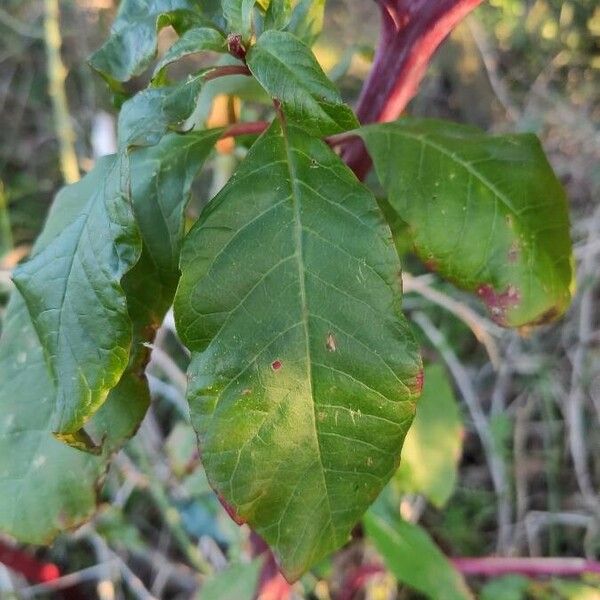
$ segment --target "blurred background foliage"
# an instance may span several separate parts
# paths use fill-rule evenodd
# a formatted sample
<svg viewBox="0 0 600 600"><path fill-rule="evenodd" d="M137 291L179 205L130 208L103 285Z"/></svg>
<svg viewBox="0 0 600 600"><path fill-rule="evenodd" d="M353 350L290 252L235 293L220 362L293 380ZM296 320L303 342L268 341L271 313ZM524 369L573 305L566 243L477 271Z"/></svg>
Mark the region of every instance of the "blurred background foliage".
<svg viewBox="0 0 600 600"><path fill-rule="evenodd" d="M525 335L492 330L501 365L495 369L467 326L450 311L409 288L404 304L418 324L425 360L446 363L449 372L436 366L426 389L444 410L422 410L429 420L407 445L405 463L387 492L387 501L399 503L406 539L438 561L436 547L449 557L499 555L599 558L600 549L600 206L600 5L597 0L489 0L460 25L439 51L409 112L472 123L491 131L531 131L538 134L569 195L578 272L578 294L568 315L559 323ZM62 536L50 551L36 550L69 573L96 567L95 578L80 580L74 597L52 589L33 589L18 580L13 593L22 598L195 598L199 570L225 570L224 580L246 582L249 590L257 578L248 531L233 524L214 497L204 477L183 398L187 357L168 322L159 334L149 371L154 404L139 434L119 456L109 474L98 519L74 534ZM11 288L10 270L25 256L42 225L52 197L64 182L49 92L43 31L44 3L40 0L2 0L0 7L0 315ZM115 109L106 86L87 66L86 59L104 40L116 9L114 0L64 0L60 5L65 86L80 172L90 170L96 155L112 145ZM369 70L380 19L373 1L329 0L324 32L315 46L317 57L351 103ZM554 599L600 599L599 578L533 580L511 576L490 581L469 580L477 596L487 600ZM378 560L375 550L359 527L351 544L304 578L293 592L300 598L341 598L355 569ZM213 87L204 96L199 118L216 123L234 112L249 120L261 115L260 93L236 83L232 89ZM441 592L421 586L406 573L406 563L376 575L347 599L423 598L399 579L435 599ZM198 180L190 217L225 181L246 149L225 142ZM470 298L433 278L427 284L477 313L482 308ZM473 407L484 415L484 433L491 438L493 457L483 446L473 416ZM222 582L210 580L200 598L229 598ZM499 464L505 492L501 497L494 493L489 464ZM174 77L206 63L195 57L172 68ZM380 553L385 545L375 518L366 523ZM408 253L403 262L410 273L421 274L424 268ZM175 37L166 29L159 38L163 51ZM140 577L150 596L136 590L132 577ZM142 78L131 83L132 92L146 84ZM112 584L103 597L98 581ZM237 589L230 598L244 600L244 592ZM442 452L435 452L433 437L439 438ZM409 529L418 522L424 529Z"/></svg>

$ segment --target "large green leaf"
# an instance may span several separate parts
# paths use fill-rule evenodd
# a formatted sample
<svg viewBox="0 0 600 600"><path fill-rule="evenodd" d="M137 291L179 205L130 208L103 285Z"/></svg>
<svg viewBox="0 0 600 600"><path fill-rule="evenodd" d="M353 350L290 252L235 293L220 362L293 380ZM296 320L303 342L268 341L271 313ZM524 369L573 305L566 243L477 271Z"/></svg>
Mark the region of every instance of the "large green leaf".
<svg viewBox="0 0 600 600"><path fill-rule="evenodd" d="M131 187L134 211L146 252L162 282L166 294L170 303L179 277L179 262L185 222L184 211L190 197L190 190L194 177L208 156L222 129L214 129L194 132L183 135L172 133L167 135L155 146L135 150L131 152Z"/></svg>
<svg viewBox="0 0 600 600"><path fill-rule="evenodd" d="M347 541L350 531L396 469L404 436L411 422L420 390L420 358L411 331L401 311L400 263L376 201L325 143L292 126L283 131L277 121L254 145L237 172L204 212L185 240L182 255L182 277L175 300L177 330L193 353L188 394L193 422L199 434L204 466L212 486L272 547L290 581L299 577L309 566Z"/></svg>
<svg viewBox="0 0 600 600"><path fill-rule="evenodd" d="M279 102L288 121L317 136L324 136L341 132L354 128L358 125L355 116L349 107L343 103L338 91L322 70L309 48L291 33L273 30L265 32L248 52L247 59L248 66L255 77L268 93Z"/></svg>
<svg viewBox="0 0 600 600"><path fill-rule="evenodd" d="M155 67L154 71L153 78L159 77L166 66L176 61L185 56L205 51L226 52L227 48L226 40L222 33L213 28L205 27L201 27L191 29L183 33L181 37L170 47Z"/></svg>
<svg viewBox="0 0 600 600"><path fill-rule="evenodd" d="M403 520L390 504L385 492L365 516L364 522L368 538L372 540L384 560L387 567L398 580L423 594L432 600L472 600L473 596L468 589L462 576L451 564L438 548L424 529Z"/></svg>
<svg viewBox="0 0 600 600"><path fill-rule="evenodd" d="M531 135L488 136L474 128L433 120L404 119L397 122L368 126L358 132L365 141L380 179L389 194L389 202L409 226L415 249L428 265L463 288L477 293L485 302L493 319L503 326L521 326L549 321L563 313L569 304L572 291L572 261L568 213L563 189L553 172L536 137Z"/></svg>
<svg viewBox="0 0 600 600"><path fill-rule="evenodd" d="M124 150L129 146L147 146L157 144L166 132L170 129L180 128L185 121L193 112L197 102L203 82L203 72L180 82L170 86L146 88L124 103L119 114L118 127L118 147Z"/></svg>
<svg viewBox="0 0 600 600"><path fill-rule="evenodd" d="M92 67L103 75L114 87L118 87L117 82L123 82L141 73L149 66L157 51L157 31L170 24L180 31L192 26L205 23L194 0L122 0L117 17L112 27L111 34L103 46L92 55L89 62Z"/></svg>
<svg viewBox="0 0 600 600"><path fill-rule="evenodd" d="M132 332L132 327L121 282L122 277L138 261L141 245L129 198L129 178L126 160L113 156L101 160L93 171L80 182L68 188L62 196L80 207L76 215L63 226L57 226L58 219L51 220L30 260L15 271L14 280L27 305L56 385L52 428L68 442L78 442L78 432L91 415L102 405L111 389L116 385L128 364Z"/></svg>
<svg viewBox="0 0 600 600"><path fill-rule="evenodd" d="M394 479L403 491L424 494L436 507L442 507L448 500L454 490L457 478L457 470L462 448L463 426L458 406L451 386L443 367L439 365L426 366L423 391L413 423L406 437L402 451L400 467Z"/></svg>

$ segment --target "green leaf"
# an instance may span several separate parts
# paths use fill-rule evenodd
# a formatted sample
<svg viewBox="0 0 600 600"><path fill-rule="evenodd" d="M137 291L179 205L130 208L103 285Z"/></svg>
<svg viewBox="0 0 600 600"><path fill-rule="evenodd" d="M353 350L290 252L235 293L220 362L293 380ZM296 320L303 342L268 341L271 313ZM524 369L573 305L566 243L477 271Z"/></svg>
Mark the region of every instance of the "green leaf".
<svg viewBox="0 0 600 600"><path fill-rule="evenodd" d="M88 423L86 429L94 439L104 441L101 455L97 456L74 449L58 441L53 435L52 419L57 397L56 387L45 360L43 350L24 301L16 289L7 310L5 326L0 342L0 471L0 530L28 543L47 543L60 531L77 525L91 516L96 506L96 497L110 454L135 432L148 407L149 397L145 383L137 374L137 370L126 373L108 396L107 400ZM93 173L77 184L65 188L57 195L44 230L34 246L34 254L39 256L50 247L61 232L72 225L86 208L86 200L89 193L99 187L113 159L104 159Z"/></svg>
<svg viewBox="0 0 600 600"><path fill-rule="evenodd" d="M424 529L403 520L388 504L384 494L363 519L367 534L381 555L387 567L398 580L434 600L469 600L473 598L461 575L440 551Z"/></svg>
<svg viewBox="0 0 600 600"><path fill-rule="evenodd" d="M204 73L200 73L182 82L170 86L146 88L124 103L119 114L118 125L119 148L123 150L130 146L150 146L158 143L165 133L170 129L181 128L183 124L193 112L202 87Z"/></svg>
<svg viewBox="0 0 600 600"><path fill-rule="evenodd" d="M546 322L562 315L570 303L572 292L572 257L567 206L563 189L553 172L536 137L528 134L489 136L474 128L433 120L404 119L394 123L367 126L359 131L372 156L378 176L389 194L389 202L410 227L415 250L429 266L464 289L477 293L485 302L493 319L501 325L516 327Z"/></svg>
<svg viewBox="0 0 600 600"><path fill-rule="evenodd" d="M245 41L250 37L252 30L252 22L253 10L257 0L222 0L222 4L223 14L228 24L228 29L230 33L236 34L240 34Z"/></svg>
<svg viewBox="0 0 600 600"><path fill-rule="evenodd" d="M279 31L266 31L248 52L247 63L253 75L270 95L281 103L282 110L288 122L300 126L310 133L320 137L345 131L357 127L358 123L351 109L343 103L338 91L322 70L309 48L291 33Z"/></svg>
<svg viewBox="0 0 600 600"><path fill-rule="evenodd" d="M148 407L149 399L145 383L133 374L126 375L108 397L107 401L88 424L88 429L95 439L104 439L102 456L85 453L61 443L52 435L51 420L54 407L55 388L46 366L42 350L25 305L19 293L15 291L8 309L5 326L0 343L0 474L0 532L13 536L22 542L40 544L49 543L56 534L81 523L91 516L97 505L96 495L110 454L135 432Z"/></svg>
<svg viewBox="0 0 600 600"><path fill-rule="evenodd" d="M494 579L482 587L481 592L481 600L527 600L528 596L527 592L531 582L531 580L526 577L518 575L509 575Z"/></svg>
<svg viewBox="0 0 600 600"><path fill-rule="evenodd" d="M14 272L14 281L24 298L41 342L56 386L52 424L53 430L67 441L77 442L77 433L93 413L102 405L111 389L116 385L128 364L132 334L132 327L121 282L122 277L138 260L141 246L128 195L129 179L125 160L114 156L101 160L93 171L81 181L66 189L57 200L57 210L61 211L61 201L78 208L77 214L63 226L57 226L59 219L51 219L32 257Z"/></svg>
<svg viewBox="0 0 600 600"><path fill-rule="evenodd" d="M205 23L193 0L122 0L117 17L112 27L110 36L101 48L91 56L89 63L96 70L115 88L119 88L118 82L123 82L143 72L150 64L156 55L158 31L169 24L179 31L183 31L191 26Z"/></svg>
<svg viewBox="0 0 600 600"><path fill-rule="evenodd" d="M204 582L198 596L198 600L253 600L256 596L256 592L258 587L260 574L264 562L264 558L258 558L249 563L235 563L230 565L224 570L219 572Z"/></svg>
<svg viewBox="0 0 600 600"><path fill-rule="evenodd" d="M457 478L457 470L462 448L463 427L458 406L443 366L433 365L425 369L423 393L418 405L415 419L406 437L402 451L400 466L395 479L402 489L407 492L423 494L439 509L445 505L454 490Z"/></svg>
<svg viewBox="0 0 600 600"><path fill-rule="evenodd" d="M325 4L325 0L295 0L292 15L289 23L287 29L310 47L315 42L323 27Z"/></svg>
<svg viewBox="0 0 600 600"><path fill-rule="evenodd" d="M205 51L223 52L227 51L226 41L223 35L215 29L207 27L200 27L191 29L183 33L181 37L170 47L158 63L154 69L153 78L158 78L166 66L176 61L185 56Z"/></svg>
<svg viewBox="0 0 600 600"><path fill-rule="evenodd" d="M281 29L289 23L292 13L292 5L291 0L271 0L266 10L264 26L266 30L273 29Z"/></svg>
<svg viewBox="0 0 600 600"><path fill-rule="evenodd" d="M185 136L173 133L168 134L155 146L137 149L131 152L131 188L134 212L141 234L145 249L163 284L170 303L179 277L179 262L185 222L184 211L190 197L191 185L196 174L207 158L222 131L221 129L189 132Z"/></svg>
<svg viewBox="0 0 600 600"><path fill-rule="evenodd" d="M311 565L346 542L351 529L396 470L403 439L412 419L419 391L420 358L413 336L401 310L400 264L389 233L374 198L325 143L290 125L285 133L277 122L254 144L236 174L205 210L183 243L182 276L174 303L178 333L193 352L188 395L194 425L199 434L203 461L211 486L272 546L288 579L296 579Z"/></svg>

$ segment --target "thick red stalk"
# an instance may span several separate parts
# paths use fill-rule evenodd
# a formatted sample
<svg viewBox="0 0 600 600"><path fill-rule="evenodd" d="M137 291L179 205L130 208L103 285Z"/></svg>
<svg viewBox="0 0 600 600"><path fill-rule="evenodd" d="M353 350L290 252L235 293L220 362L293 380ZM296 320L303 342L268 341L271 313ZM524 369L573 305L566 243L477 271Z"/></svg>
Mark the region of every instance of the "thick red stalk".
<svg viewBox="0 0 600 600"><path fill-rule="evenodd" d="M363 87L357 106L357 114L361 123L386 122L398 118L408 103L416 94L433 55L441 43L458 23L472 10L480 4L483 0L377 0L380 7L382 18L381 32L372 70ZM344 158L360 179L364 177L370 168L371 162L361 141L356 141L345 149Z"/></svg>

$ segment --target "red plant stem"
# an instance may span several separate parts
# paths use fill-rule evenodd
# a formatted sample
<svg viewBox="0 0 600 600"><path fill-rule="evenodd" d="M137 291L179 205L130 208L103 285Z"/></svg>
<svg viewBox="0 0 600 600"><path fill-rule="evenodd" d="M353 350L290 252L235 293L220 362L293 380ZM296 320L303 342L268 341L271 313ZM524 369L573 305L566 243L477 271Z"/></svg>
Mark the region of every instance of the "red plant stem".
<svg viewBox="0 0 600 600"><path fill-rule="evenodd" d="M268 128L269 124L267 121L257 121L253 122L242 122L233 124L226 129L221 136L221 139L231 137L236 137L244 135L248 135L261 134Z"/></svg>
<svg viewBox="0 0 600 600"><path fill-rule="evenodd" d="M8 545L0 541L0 562L16 572L20 573L28 580L33 583L45 583L57 579L60 575L59 568L53 563L47 563L41 562L28 553Z"/></svg>
<svg viewBox="0 0 600 600"><path fill-rule="evenodd" d="M361 123L385 122L398 118L408 103L416 94L430 60L441 43L458 23L472 10L480 4L483 0L377 0L381 10L382 28L372 70L363 87L357 106L357 115ZM362 180L372 164L361 140L347 146L344 156L347 163Z"/></svg>
<svg viewBox="0 0 600 600"><path fill-rule="evenodd" d="M449 559L455 568L465 576L475 576L489 578L499 577L505 575L520 575L532 578L547 577L578 577L588 573L600 574L600 562L578 558L515 558L493 557L462 557ZM352 600L355 593L362 589L369 579L378 574L386 572L385 566L374 564L364 564L353 570L345 580L337 600Z"/></svg>
<svg viewBox="0 0 600 600"><path fill-rule="evenodd" d="M234 75L242 75L249 76L251 73L248 67L244 65L225 65L223 66L215 67L206 73L203 77L204 81L209 81L223 76Z"/></svg>
<svg viewBox="0 0 600 600"><path fill-rule="evenodd" d="M465 575L470 575L488 577L496 577L508 574L518 574L531 577L549 576L568 577L579 576L585 573L593 573L600 574L600 562L577 558L519 558L486 557L482 558L457 558L451 559L452 564Z"/></svg>

